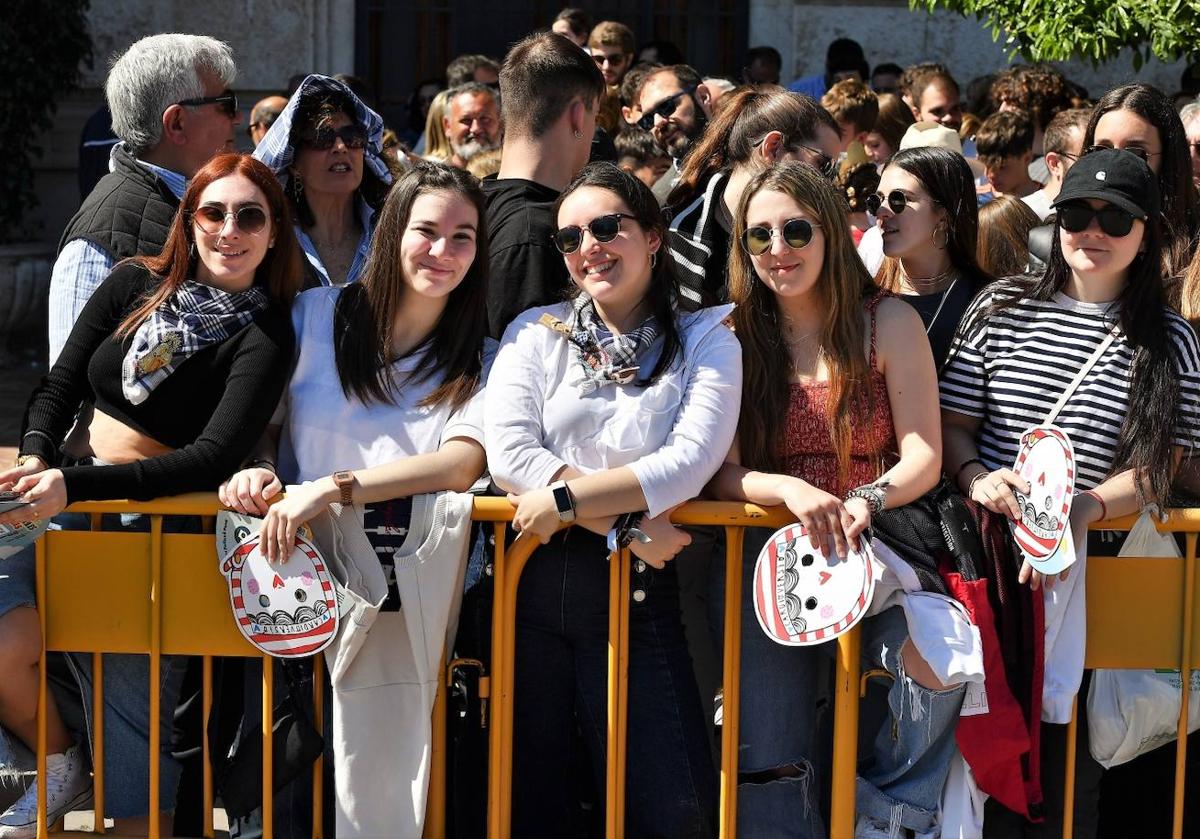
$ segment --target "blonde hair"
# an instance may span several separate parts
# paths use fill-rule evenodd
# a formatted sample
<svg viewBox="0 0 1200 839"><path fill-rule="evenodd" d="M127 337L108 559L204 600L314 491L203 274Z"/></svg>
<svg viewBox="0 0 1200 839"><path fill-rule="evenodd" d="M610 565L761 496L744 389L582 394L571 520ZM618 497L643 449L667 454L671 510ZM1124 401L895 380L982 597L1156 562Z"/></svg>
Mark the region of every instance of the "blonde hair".
<svg viewBox="0 0 1200 839"><path fill-rule="evenodd" d="M426 142L424 155L426 159L439 162L446 161L452 156L453 152L443 126L443 118L449 103L451 91L446 90L438 93L431 102L426 120L425 131Z"/></svg>
<svg viewBox="0 0 1200 839"><path fill-rule="evenodd" d="M499 172L501 165L502 150L498 148L477 155L467 163L466 170L471 174L480 179Z"/></svg>

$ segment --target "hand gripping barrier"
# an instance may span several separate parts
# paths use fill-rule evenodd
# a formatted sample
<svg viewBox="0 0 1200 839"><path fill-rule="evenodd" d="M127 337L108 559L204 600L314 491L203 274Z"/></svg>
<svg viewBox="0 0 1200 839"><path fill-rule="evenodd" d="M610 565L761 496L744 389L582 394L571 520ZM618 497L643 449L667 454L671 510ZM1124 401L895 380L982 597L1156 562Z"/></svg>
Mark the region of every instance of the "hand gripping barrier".
<svg viewBox="0 0 1200 839"><path fill-rule="evenodd" d="M216 569L211 530L218 504L213 494L196 494L145 502L86 502L72 505L71 511L92 514L92 531L51 531L37 545L37 589L45 650L92 653L96 687L92 695L95 778L95 832L104 833L104 812L102 652L148 654L153 683L163 654L203 657L203 719L206 727L212 706L212 656L264 658L262 728L264 812L271 812L273 695L270 660L245 642L232 621L224 582ZM1183 559L1095 558L1088 563L1087 668L1180 668L1185 687L1200 654L1196 639L1195 566L1200 510L1174 510L1160 530L1187 534ZM488 836L503 839L510 837L516 595L522 570L538 544L522 537L507 545L504 534L513 509L504 498L478 498L473 519L492 523L495 535L495 600L489 699ZM777 528L795 522L788 510L733 503L689 502L672 515L674 523L726 529L726 579L719 821L721 837L736 836L742 538L745 527ZM624 828L630 557L626 549L610 567L609 655L606 794L606 836L622 837ZM858 628L837 640L830 834L833 839L853 839L858 716L860 636ZM441 682L434 714L432 767L425 837L445 836L445 681ZM1182 838L1188 706L1185 693L1178 722L1173 837ZM158 812L160 697L155 682L150 687L150 813ZM149 533L99 532L100 514L139 513L150 517ZM44 650L41 656L37 764L39 778L46 774L46 678ZM213 785L208 737L204 737L204 836L214 837ZM163 533L163 515L201 516L206 523L207 535ZM314 766L313 837L322 837L321 764ZM1065 812L1072 812L1074 761L1067 760ZM323 716L320 667L314 683L317 726ZM39 802L38 836L48 836L44 796ZM1105 522L1104 529L1129 529L1134 518ZM1074 756L1076 721L1068 727L1068 756ZM149 836L160 836L159 819L149 819ZM272 819L265 819L263 836L273 837ZM1137 630L1131 633L1127 616L1139 615ZM1069 819L1062 836L1072 836Z"/></svg>

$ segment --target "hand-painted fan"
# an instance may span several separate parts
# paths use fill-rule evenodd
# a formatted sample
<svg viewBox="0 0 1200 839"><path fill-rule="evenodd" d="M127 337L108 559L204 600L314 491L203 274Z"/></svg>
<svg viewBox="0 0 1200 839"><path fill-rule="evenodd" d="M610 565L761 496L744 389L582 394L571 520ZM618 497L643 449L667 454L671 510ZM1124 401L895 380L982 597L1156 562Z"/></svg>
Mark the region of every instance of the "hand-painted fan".
<svg viewBox="0 0 1200 839"><path fill-rule="evenodd" d="M773 534L758 556L754 577L754 601L756 615L763 630L771 639L783 645L802 646L822 643L838 637L858 623L870 605L875 584L875 577L868 547L841 557L811 547L805 527L795 524L781 529Z"/></svg>
<svg viewBox="0 0 1200 839"><path fill-rule="evenodd" d="M1060 550L1064 534L1069 527L1075 476L1075 457L1071 441L1064 431L1053 425L1031 427L1021 435L1021 445L1013 468L1030 486L1029 494L1015 493L1021 512L1019 522L1011 522L1014 538L1023 556L1037 570L1046 574L1056 574L1075 561L1075 552Z"/></svg>

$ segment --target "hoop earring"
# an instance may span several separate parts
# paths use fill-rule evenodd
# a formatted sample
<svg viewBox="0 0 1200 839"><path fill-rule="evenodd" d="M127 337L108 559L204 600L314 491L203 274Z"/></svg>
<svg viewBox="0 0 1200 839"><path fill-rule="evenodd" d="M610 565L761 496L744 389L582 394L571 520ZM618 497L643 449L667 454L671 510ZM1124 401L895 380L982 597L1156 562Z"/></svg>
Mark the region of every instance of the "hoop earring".
<svg viewBox="0 0 1200 839"><path fill-rule="evenodd" d="M576 129L575 131L574 129L574 137L576 140L580 140L584 137L581 131Z"/></svg>
<svg viewBox="0 0 1200 839"><path fill-rule="evenodd" d="M935 229L931 236L931 240L935 248L942 250L945 250L948 246L950 236L948 228L940 224ZM939 230L941 230L944 236L943 242L939 245L936 240L936 237Z"/></svg>
<svg viewBox="0 0 1200 839"><path fill-rule="evenodd" d="M649 256L650 267L655 269L657 262L657 251L652 251Z"/></svg>

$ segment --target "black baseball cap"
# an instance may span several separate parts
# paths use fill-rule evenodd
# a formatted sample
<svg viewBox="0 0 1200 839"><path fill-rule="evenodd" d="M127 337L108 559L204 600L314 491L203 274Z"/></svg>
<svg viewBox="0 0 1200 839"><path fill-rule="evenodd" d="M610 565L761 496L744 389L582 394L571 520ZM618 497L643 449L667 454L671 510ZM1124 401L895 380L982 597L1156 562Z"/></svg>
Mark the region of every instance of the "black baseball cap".
<svg viewBox="0 0 1200 839"><path fill-rule="evenodd" d="M1127 211L1136 218L1144 219L1159 212L1160 202L1157 179L1145 161L1132 152L1118 149L1101 148L1082 155L1067 172L1060 191L1052 206L1056 208L1070 202L1089 199L1100 199Z"/></svg>

